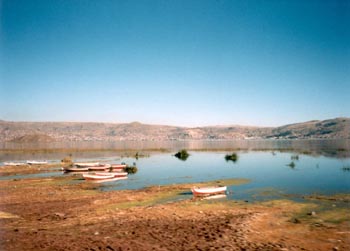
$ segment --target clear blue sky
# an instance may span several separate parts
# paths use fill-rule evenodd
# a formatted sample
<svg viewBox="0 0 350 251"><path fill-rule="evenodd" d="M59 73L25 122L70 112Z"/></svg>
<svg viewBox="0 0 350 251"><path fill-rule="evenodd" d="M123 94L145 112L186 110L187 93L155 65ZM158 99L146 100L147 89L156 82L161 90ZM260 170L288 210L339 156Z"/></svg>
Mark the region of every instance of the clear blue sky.
<svg viewBox="0 0 350 251"><path fill-rule="evenodd" d="M280 0L258 1L215 0L153 1L101 0L97 1L59 0L55 1L45 0L1 0L0 57L0 119L19 121L91 121L124 122L139 121L144 123L182 125L187 126L230 124L273 126L316 119L324 119L350 115L350 1L323 0L317 1Z"/></svg>

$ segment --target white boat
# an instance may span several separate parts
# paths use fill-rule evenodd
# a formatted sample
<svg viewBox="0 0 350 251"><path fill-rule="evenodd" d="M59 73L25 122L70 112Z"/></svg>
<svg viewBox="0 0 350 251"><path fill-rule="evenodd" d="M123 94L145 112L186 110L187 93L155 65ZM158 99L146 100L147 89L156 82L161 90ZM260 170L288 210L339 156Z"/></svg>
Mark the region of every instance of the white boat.
<svg viewBox="0 0 350 251"><path fill-rule="evenodd" d="M105 175L87 174L83 174L83 178L88 181L99 182L97 183L103 182L107 182L114 181L118 180L127 179L127 177L116 177L113 175Z"/></svg>
<svg viewBox="0 0 350 251"><path fill-rule="evenodd" d="M46 164L49 162L45 161L39 161L31 160L27 160L27 164L32 165L39 165Z"/></svg>
<svg viewBox="0 0 350 251"><path fill-rule="evenodd" d="M87 167L67 167L69 168L64 168L64 171L67 172L88 172L89 170L89 168Z"/></svg>
<svg viewBox="0 0 350 251"><path fill-rule="evenodd" d="M227 189L227 187L225 186L221 187L220 186L216 187L204 187L200 188L198 187L193 187L191 190L194 196L207 196L215 194L225 193Z"/></svg>
<svg viewBox="0 0 350 251"><path fill-rule="evenodd" d="M113 164L112 163L111 168L117 170L121 170L125 168L126 168L127 165L125 164Z"/></svg>
<svg viewBox="0 0 350 251"><path fill-rule="evenodd" d="M126 176L124 177L115 177L111 179L104 179L92 181L90 182L97 183L110 182L122 180L128 179L128 177Z"/></svg>
<svg viewBox="0 0 350 251"><path fill-rule="evenodd" d="M76 166L87 167L99 166L101 164L98 162L78 162L73 164Z"/></svg>
<svg viewBox="0 0 350 251"><path fill-rule="evenodd" d="M4 164L3 162L4 166L17 166L26 165L26 163L22 162L4 162Z"/></svg>
<svg viewBox="0 0 350 251"><path fill-rule="evenodd" d="M111 165L109 164L104 164L106 165L91 166L87 167L89 168L89 171L106 171L110 169Z"/></svg>
<svg viewBox="0 0 350 251"><path fill-rule="evenodd" d="M114 178L114 175L104 175L88 174L83 174L83 178L86 180L97 180L110 179Z"/></svg>
<svg viewBox="0 0 350 251"><path fill-rule="evenodd" d="M128 173L126 172L97 172L94 174L102 176L106 176L113 175L115 177L124 177L128 175Z"/></svg>

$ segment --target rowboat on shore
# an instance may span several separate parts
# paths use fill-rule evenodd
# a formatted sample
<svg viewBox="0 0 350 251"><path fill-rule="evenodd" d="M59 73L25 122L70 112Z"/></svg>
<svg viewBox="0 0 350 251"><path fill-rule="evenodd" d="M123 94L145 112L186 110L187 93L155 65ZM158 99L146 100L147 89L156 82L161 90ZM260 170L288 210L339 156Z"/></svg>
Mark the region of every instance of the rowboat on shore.
<svg viewBox="0 0 350 251"><path fill-rule="evenodd" d="M92 180L88 181L90 182L97 183L112 182L122 180L128 179L128 177L126 176L124 177L116 177L109 179Z"/></svg>
<svg viewBox="0 0 350 251"><path fill-rule="evenodd" d="M18 166L25 165L28 163L20 162L4 162L4 164L3 162L4 166Z"/></svg>
<svg viewBox="0 0 350 251"><path fill-rule="evenodd" d="M126 172L96 172L95 175L106 176L113 175L115 177L124 177L128 175L128 173Z"/></svg>
<svg viewBox="0 0 350 251"><path fill-rule="evenodd" d="M99 166L101 164L98 162L78 162L73 164L76 166L85 167L87 167Z"/></svg>
<svg viewBox="0 0 350 251"><path fill-rule="evenodd" d="M113 170L121 170L125 168L126 168L127 165L125 164L112 164L111 167Z"/></svg>
<svg viewBox="0 0 350 251"><path fill-rule="evenodd" d="M106 164L104 165L91 166L87 167L89 168L89 171L106 171L110 169L111 165L110 164Z"/></svg>
<svg viewBox="0 0 350 251"><path fill-rule="evenodd" d="M113 175L106 175L88 174L83 174L83 178L88 181L99 182L107 182L114 181L118 180L127 179L127 177L116 177Z"/></svg>
<svg viewBox="0 0 350 251"><path fill-rule="evenodd" d="M45 161L39 161L31 160L27 160L26 163L30 165L39 165L46 164L49 162Z"/></svg>
<svg viewBox="0 0 350 251"><path fill-rule="evenodd" d="M197 187L193 187L191 190L194 196L208 196L216 194L225 193L227 189L227 187L225 186L222 187L218 186L216 187L203 187L201 188Z"/></svg>
<svg viewBox="0 0 350 251"><path fill-rule="evenodd" d="M114 177L114 175L104 175L88 174L83 174L83 178L86 180L94 180L92 181L96 180L111 179L115 178Z"/></svg>
<svg viewBox="0 0 350 251"><path fill-rule="evenodd" d="M88 172L89 170L89 168L87 167L68 167L70 168L65 168L64 171L67 172Z"/></svg>

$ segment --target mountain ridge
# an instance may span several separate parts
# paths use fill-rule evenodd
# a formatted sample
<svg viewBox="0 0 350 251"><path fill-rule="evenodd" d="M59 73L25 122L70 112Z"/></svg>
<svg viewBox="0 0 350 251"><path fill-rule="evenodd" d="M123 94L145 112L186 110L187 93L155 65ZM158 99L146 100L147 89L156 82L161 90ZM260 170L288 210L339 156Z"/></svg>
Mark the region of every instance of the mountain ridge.
<svg viewBox="0 0 350 251"><path fill-rule="evenodd" d="M324 120L314 120L273 127L246 126L244 125L221 125L197 127L186 127L167 125L144 124L139 122L123 123L85 122L22 122L6 121L0 120L0 142L41 142L46 140L53 141L98 141L147 140L159 141L170 140L226 140L249 139L314 139L318 138L329 139L350 139L350 118L343 117Z"/></svg>

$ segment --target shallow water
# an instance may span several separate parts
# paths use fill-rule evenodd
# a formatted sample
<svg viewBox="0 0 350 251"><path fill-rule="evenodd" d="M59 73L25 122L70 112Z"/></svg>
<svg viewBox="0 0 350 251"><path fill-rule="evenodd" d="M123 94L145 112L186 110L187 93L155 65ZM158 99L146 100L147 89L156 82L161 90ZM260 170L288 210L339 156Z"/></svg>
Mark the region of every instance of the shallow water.
<svg viewBox="0 0 350 251"><path fill-rule="evenodd" d="M260 195L256 193L258 192L263 196L275 196L279 194L307 194L320 193L325 194L350 193L350 171L343 171L343 166L350 166L350 159L339 159L322 156L318 157L303 155L299 155L299 160L294 160L295 164L294 169L287 165L292 161L291 157L294 153L275 153L275 156L269 152L255 152L238 152L239 158L236 163L225 160L225 153L213 152L190 152L191 156L186 161L182 161L169 154L159 154L137 160L129 158L124 158L121 160L130 164L135 161L138 167L138 172L133 175L129 175L129 179L115 184L106 184L103 190L124 189L136 189L149 186L160 185L184 183L191 183L222 179L243 178L252 180L248 184L237 186L230 186L228 189L233 196L237 196L237 192L248 194Z"/></svg>
<svg viewBox="0 0 350 251"><path fill-rule="evenodd" d="M288 194L293 194L297 197L302 195L315 194L327 194L350 193L350 171L343 167L350 167L350 160L349 141L281 141L249 142L245 142L247 148L274 149L272 150L259 151L245 150L237 151L239 158L237 162L226 161L224 156L233 151L218 151L219 147L226 148L229 144L234 145L239 143L220 142L202 142L202 147L206 144L207 148L202 148L203 151L190 151L190 157L185 161L177 159L171 152L161 153L153 153L148 157L136 159L132 158L120 157L118 152L101 152L77 153L73 156L76 161L100 161L108 163L118 163L125 162L130 165L135 162L139 171L126 180L102 183L101 190L137 189L152 186L185 183L193 183L223 179L242 178L251 180L248 184L228 187L228 199L258 199L282 197ZM40 174L0 177L3 179L47 177L64 175L60 172L48 172ZM42 159L48 159L52 161L59 161L65 153L39 154ZM20 154L8 156L0 153L2 160L11 157L13 161L24 159L27 155ZM298 155L300 160L291 160L292 155ZM292 161L296 164L294 169L287 165ZM193 144L191 149L197 149L199 142ZM31 159L40 159L34 154ZM210 150L210 146L217 151ZM125 148L129 149L130 145Z"/></svg>
<svg viewBox="0 0 350 251"><path fill-rule="evenodd" d="M0 162L9 161L16 161L32 159L45 160L55 159L59 160L70 154L75 158L101 158L108 157L128 151L134 154L137 152L143 152L166 151L175 152L181 149L205 151L216 151L245 150L249 151L256 150L283 151L306 152L315 156L319 155L338 158L350 158L350 140L343 139L331 140L324 140L244 140L222 141L201 141L197 140L181 141L132 141L110 142L61 142L32 144L24 143L0 143ZM22 152L13 151L14 149L18 150L22 150ZM40 149L41 151L34 151Z"/></svg>

